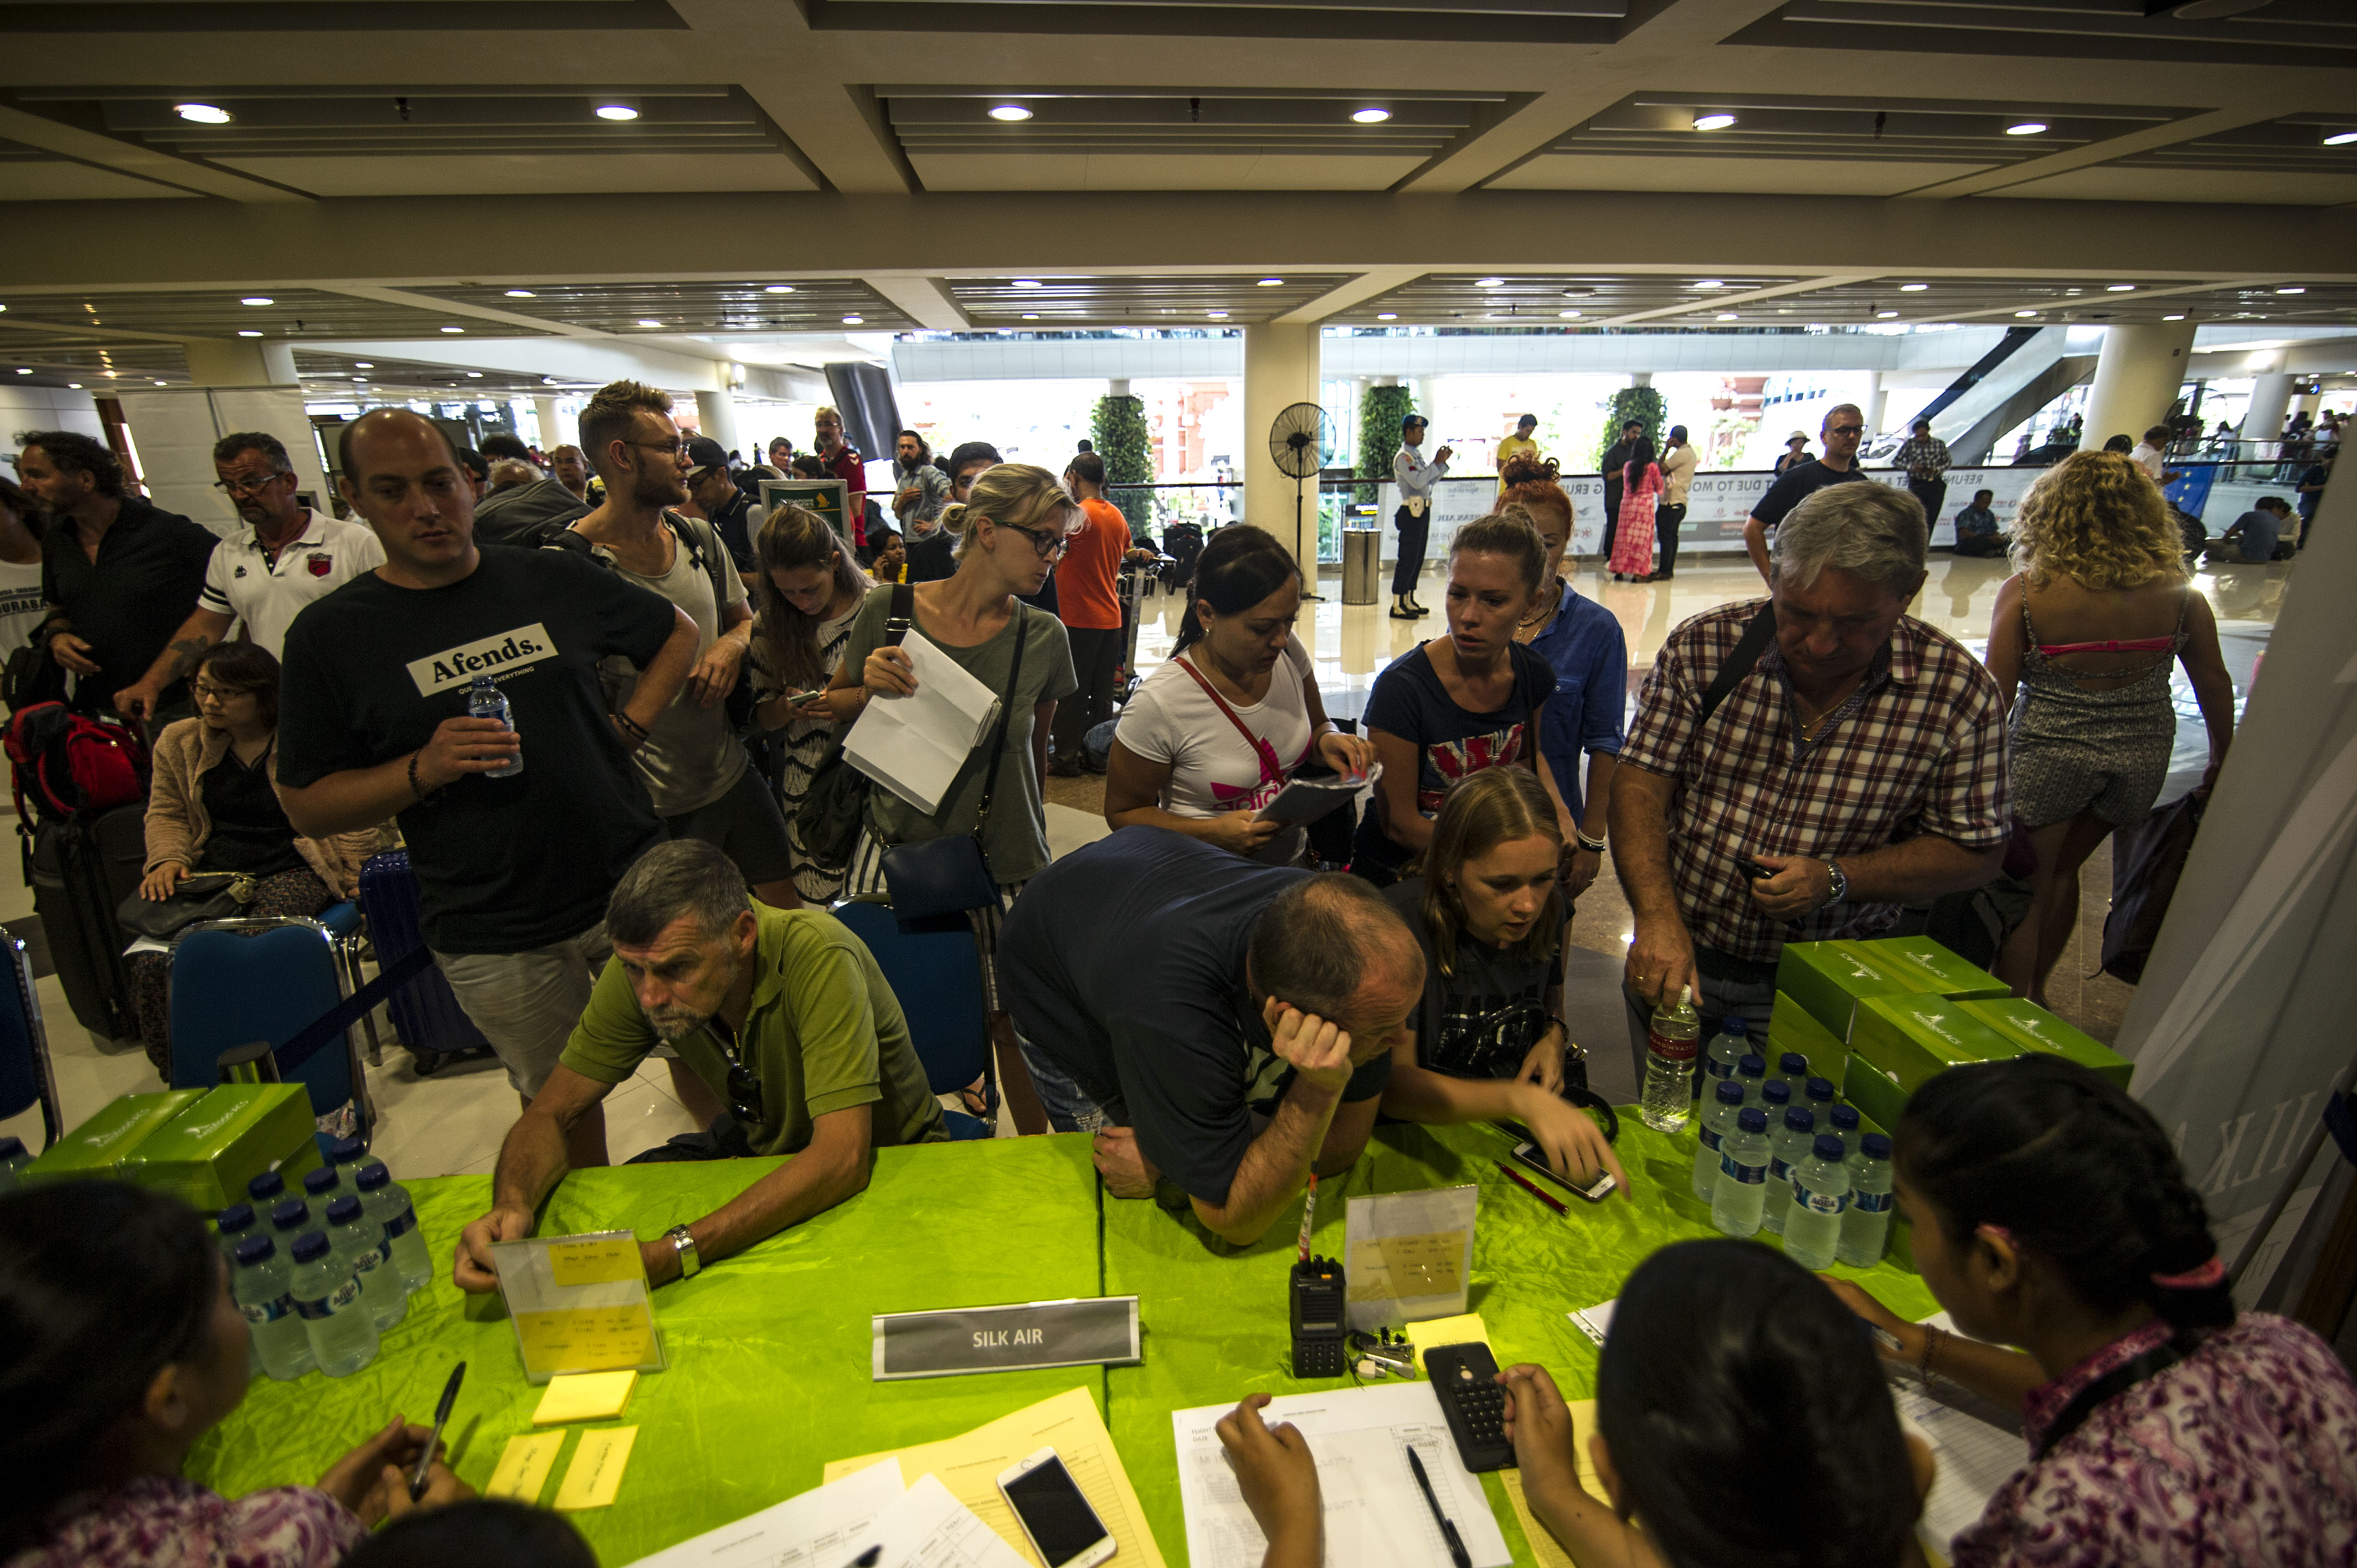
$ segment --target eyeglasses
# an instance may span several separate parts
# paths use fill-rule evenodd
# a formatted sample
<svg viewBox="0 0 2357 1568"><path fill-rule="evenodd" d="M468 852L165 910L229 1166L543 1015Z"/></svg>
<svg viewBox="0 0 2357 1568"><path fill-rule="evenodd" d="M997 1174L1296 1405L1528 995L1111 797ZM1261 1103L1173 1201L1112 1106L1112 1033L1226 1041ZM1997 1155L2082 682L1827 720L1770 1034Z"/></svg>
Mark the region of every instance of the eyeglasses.
<svg viewBox="0 0 2357 1568"><path fill-rule="evenodd" d="M1846 436L1854 436L1862 435L1864 427L1860 424L1846 424L1828 427L1828 435Z"/></svg>
<svg viewBox="0 0 2357 1568"><path fill-rule="evenodd" d="M1029 540L1039 558L1051 561L1059 559L1069 548L1071 541L1069 536L1062 534L1051 534L1042 531L1008 523L1000 523L999 526L1025 536Z"/></svg>
<svg viewBox="0 0 2357 1568"><path fill-rule="evenodd" d="M685 443L678 438L668 442L626 441L625 445L666 453L676 459L685 453Z"/></svg>
<svg viewBox="0 0 2357 1568"><path fill-rule="evenodd" d="M192 684L192 693L197 701L214 700L226 703L242 696L252 694L251 689L224 687L199 680Z"/></svg>
<svg viewBox="0 0 2357 1568"><path fill-rule="evenodd" d="M213 488L225 491L231 495L249 495L260 493L279 478L288 476L284 473L274 473L258 478L237 478L217 480Z"/></svg>

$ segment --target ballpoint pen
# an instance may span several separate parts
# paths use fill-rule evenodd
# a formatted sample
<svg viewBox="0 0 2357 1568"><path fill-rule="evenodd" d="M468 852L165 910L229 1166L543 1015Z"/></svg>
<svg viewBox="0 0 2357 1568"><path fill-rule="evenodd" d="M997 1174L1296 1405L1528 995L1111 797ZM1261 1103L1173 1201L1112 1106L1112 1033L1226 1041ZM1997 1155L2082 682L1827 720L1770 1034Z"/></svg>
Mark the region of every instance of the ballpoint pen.
<svg viewBox="0 0 2357 1568"><path fill-rule="evenodd" d="M1500 1162L1494 1162L1501 1173L1560 1216L1567 1213L1566 1206L1544 1192L1511 1167Z"/></svg>
<svg viewBox="0 0 2357 1568"><path fill-rule="evenodd" d="M454 1369L440 1397L431 1434L417 1460L409 1482L409 1493L413 1501L422 1498L427 1485L427 1475L445 1427L451 1412L465 1373L467 1362L461 1360Z"/></svg>
<svg viewBox="0 0 2357 1568"><path fill-rule="evenodd" d="M1415 1448L1410 1445L1406 1450L1409 1466L1448 1546L1455 1568L1470 1568L1469 1556L1456 1528L1442 1511L1421 1460Z"/></svg>

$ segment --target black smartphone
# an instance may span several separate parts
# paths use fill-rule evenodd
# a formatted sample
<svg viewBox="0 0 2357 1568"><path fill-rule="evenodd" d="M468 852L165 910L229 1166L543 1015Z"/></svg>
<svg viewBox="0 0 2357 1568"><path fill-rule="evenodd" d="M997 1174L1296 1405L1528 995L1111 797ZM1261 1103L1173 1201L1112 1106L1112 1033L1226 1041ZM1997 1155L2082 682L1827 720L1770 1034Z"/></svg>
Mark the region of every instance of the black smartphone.
<svg viewBox="0 0 2357 1568"><path fill-rule="evenodd" d="M1588 1187L1580 1187L1572 1179L1556 1173L1548 1163L1544 1153L1534 1143L1525 1141L1518 1144L1512 1153L1518 1164L1589 1202L1600 1202L1617 1185L1616 1178L1608 1171L1600 1171L1595 1183Z"/></svg>
<svg viewBox="0 0 2357 1568"><path fill-rule="evenodd" d="M1753 881L1765 880L1778 874L1747 855L1739 854L1735 857L1737 865L1746 877Z"/></svg>

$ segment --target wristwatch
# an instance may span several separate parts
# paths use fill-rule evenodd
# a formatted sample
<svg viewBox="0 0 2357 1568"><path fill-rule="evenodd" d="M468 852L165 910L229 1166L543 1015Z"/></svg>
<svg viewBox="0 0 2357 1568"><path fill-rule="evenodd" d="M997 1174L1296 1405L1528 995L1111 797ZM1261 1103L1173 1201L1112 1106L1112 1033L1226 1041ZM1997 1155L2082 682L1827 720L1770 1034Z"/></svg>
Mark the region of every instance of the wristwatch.
<svg viewBox="0 0 2357 1568"><path fill-rule="evenodd" d="M680 1266L682 1279L694 1278L700 1271L700 1262L696 1244L688 1228L684 1224L669 1229L665 1235L673 1243Z"/></svg>
<svg viewBox="0 0 2357 1568"><path fill-rule="evenodd" d="M1824 861L1829 874L1830 884L1828 896L1819 908L1827 908L1844 901L1846 894L1847 879L1837 860L1830 857Z"/></svg>

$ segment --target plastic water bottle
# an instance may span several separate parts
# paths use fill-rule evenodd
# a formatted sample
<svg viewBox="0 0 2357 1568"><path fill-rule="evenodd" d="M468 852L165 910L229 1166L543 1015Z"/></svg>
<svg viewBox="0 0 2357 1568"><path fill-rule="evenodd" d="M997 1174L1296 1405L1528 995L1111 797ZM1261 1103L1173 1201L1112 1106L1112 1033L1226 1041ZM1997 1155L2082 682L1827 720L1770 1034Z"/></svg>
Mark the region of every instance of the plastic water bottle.
<svg viewBox="0 0 2357 1568"><path fill-rule="evenodd" d="M1749 1052L1748 1019L1738 1014L1730 1014L1724 1019L1719 1032L1712 1038L1707 1050L1706 1071L1710 1078L1724 1080L1734 1077L1740 1059Z"/></svg>
<svg viewBox="0 0 2357 1568"><path fill-rule="evenodd" d="M1784 1230L1786 1256L1812 1272L1830 1267L1835 1261L1851 1197L1849 1174L1843 1165L1842 1142L1833 1133L1819 1133L1811 1149L1793 1168L1790 1215Z"/></svg>
<svg viewBox="0 0 2357 1568"><path fill-rule="evenodd" d="M364 1144L357 1137L346 1137L336 1141L329 1146L327 1163L339 1170L339 1174L348 1181L354 1172L349 1167L354 1167L368 1161L369 1155Z"/></svg>
<svg viewBox="0 0 2357 1568"><path fill-rule="evenodd" d="M1763 1058L1755 1053L1744 1055L1738 1062L1734 1080L1743 1087L1745 1093L1744 1104L1760 1105L1763 1103L1761 1092L1765 1081L1766 1065Z"/></svg>
<svg viewBox="0 0 2357 1568"><path fill-rule="evenodd" d="M316 1366L304 1320L296 1310L289 1289L292 1266L269 1236L253 1235L242 1240L236 1251L232 1296L246 1318L254 1351L264 1371L277 1380L292 1380Z"/></svg>
<svg viewBox="0 0 2357 1568"><path fill-rule="evenodd" d="M19 1171L32 1160L21 1139L14 1136L0 1137L0 1194L16 1190L20 1184Z"/></svg>
<svg viewBox="0 0 2357 1568"><path fill-rule="evenodd" d="M380 1161L362 1165L356 1179L361 1197L370 1218L382 1228L391 1262L409 1292L420 1289L432 1282L436 1269L405 1189L392 1182L388 1168Z"/></svg>
<svg viewBox="0 0 2357 1568"><path fill-rule="evenodd" d="M1717 1082L1713 1100L1706 1108L1699 1125L1699 1144L1692 1174L1692 1188L1695 1197L1707 1204L1714 1199L1724 1137L1734 1129L1744 1103L1744 1090L1739 1083L1730 1079Z"/></svg>
<svg viewBox="0 0 2357 1568"><path fill-rule="evenodd" d="M358 1196L349 1195L336 1198L328 1208L328 1239L339 1257L353 1272L361 1287L362 1300L379 1333L394 1326L405 1314L407 1294L398 1271L392 1266L382 1226L368 1219Z"/></svg>
<svg viewBox="0 0 2357 1568"><path fill-rule="evenodd" d="M470 717L496 719L502 726L513 730L509 701L488 674L479 674L473 678L468 694L468 707ZM520 752L511 761L503 767L485 771L480 776L486 778L505 778L513 776L522 771L523 764Z"/></svg>
<svg viewBox="0 0 2357 1568"><path fill-rule="evenodd" d="M1791 1086L1781 1078L1765 1078L1760 1086L1757 1102L1762 1106L1769 1122L1771 1138L1776 1129L1781 1128L1785 1112L1791 1107L1792 1101Z"/></svg>
<svg viewBox="0 0 2357 1568"><path fill-rule="evenodd" d="M285 1181L280 1172L274 1168L252 1177L247 1184L249 1197L258 1213L265 1213L285 1195Z"/></svg>
<svg viewBox="0 0 2357 1568"><path fill-rule="evenodd" d="M1771 1159L1762 1226L1772 1233L1782 1234L1792 1205L1792 1175L1798 1163L1807 1155L1815 1136L1813 1113L1800 1105L1785 1109L1781 1127L1771 1133Z"/></svg>
<svg viewBox="0 0 2357 1568"><path fill-rule="evenodd" d="M323 1213L327 1205L345 1192L340 1174L333 1165L326 1165L304 1174L302 1184L307 1203L315 1214Z"/></svg>
<svg viewBox="0 0 2357 1568"><path fill-rule="evenodd" d="M344 1377L359 1370L373 1359L379 1348L378 1331L362 1299L361 1285L322 1231L310 1230L295 1241L289 1292L307 1331L311 1351L319 1369L330 1377Z"/></svg>
<svg viewBox="0 0 2357 1568"><path fill-rule="evenodd" d="M1691 1116L1690 1085L1695 1071L1700 1035L1699 1021L1691 1005L1691 986L1683 987L1675 1003L1658 1005L1652 1018L1646 1071L1640 1111L1644 1123L1657 1131L1673 1134L1681 1130Z"/></svg>
<svg viewBox="0 0 2357 1568"><path fill-rule="evenodd" d="M1808 1107L1815 1114L1820 1131L1831 1128L1830 1113L1835 1102L1835 1090L1833 1082L1821 1077L1810 1077L1795 1093L1803 1097Z"/></svg>
<svg viewBox="0 0 2357 1568"><path fill-rule="evenodd" d="M1720 1168L1712 1200L1712 1222L1721 1232L1738 1238L1749 1238L1760 1229L1770 1155L1765 1111L1756 1106L1746 1106L1738 1112L1736 1131L1722 1138Z"/></svg>
<svg viewBox="0 0 2357 1568"><path fill-rule="evenodd" d="M1802 1053L1788 1051L1781 1054L1776 1064L1775 1076L1789 1084L1793 1103L1798 1104L1804 1102L1805 1086L1809 1076L1807 1058Z"/></svg>
<svg viewBox="0 0 2357 1568"><path fill-rule="evenodd" d="M1843 1103L1835 1103L1827 1114L1833 1131L1843 1139L1846 1149L1854 1155L1857 1150L1860 1125L1859 1112L1855 1107Z"/></svg>
<svg viewBox="0 0 2357 1568"><path fill-rule="evenodd" d="M252 1205L237 1202L220 1211L217 1217L217 1241L225 1258L234 1264L240 1244L252 1236L263 1234L256 1227L256 1217Z"/></svg>
<svg viewBox="0 0 2357 1568"><path fill-rule="evenodd" d="M301 1198L286 1197L270 1207L269 1217L280 1251L291 1258L291 1250L296 1240L306 1231L317 1229L309 1206Z"/></svg>
<svg viewBox="0 0 2357 1568"><path fill-rule="evenodd" d="M1859 1267L1870 1267L1879 1261L1885 1249L1893 1206L1889 1138L1882 1133L1867 1133L1859 1141L1859 1148L1845 1161L1850 1176L1851 1201L1843 1218L1836 1256L1839 1262Z"/></svg>

